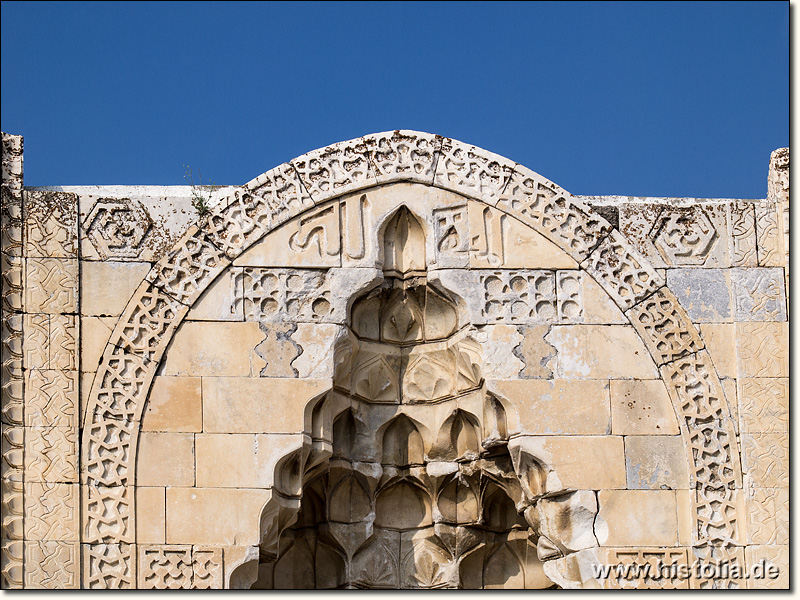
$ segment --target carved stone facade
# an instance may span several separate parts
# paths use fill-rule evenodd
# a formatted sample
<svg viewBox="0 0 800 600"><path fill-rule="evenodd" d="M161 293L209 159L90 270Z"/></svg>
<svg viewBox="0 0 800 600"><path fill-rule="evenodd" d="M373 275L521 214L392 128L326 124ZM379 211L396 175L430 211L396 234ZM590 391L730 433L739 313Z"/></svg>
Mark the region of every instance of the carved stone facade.
<svg viewBox="0 0 800 600"><path fill-rule="evenodd" d="M2 229L2 583L4 588L647 588L751 588L788 586L789 389L788 342L788 148L773 152L765 201L577 197L517 163L455 140L412 131L393 131L344 142L306 154L239 186L214 191L210 215L196 216L189 187L24 188L22 180L22 138L3 134Z"/></svg>

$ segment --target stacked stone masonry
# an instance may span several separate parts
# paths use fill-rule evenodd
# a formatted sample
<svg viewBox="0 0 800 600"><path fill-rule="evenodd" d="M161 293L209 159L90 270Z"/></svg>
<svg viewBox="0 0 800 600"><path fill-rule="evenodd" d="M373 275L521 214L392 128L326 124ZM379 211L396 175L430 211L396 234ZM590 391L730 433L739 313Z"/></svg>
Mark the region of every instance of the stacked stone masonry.
<svg viewBox="0 0 800 600"><path fill-rule="evenodd" d="M770 157L766 199L749 200L575 196L520 164L455 140L408 130L371 135L310 152L238 186L213 189L143 186L25 188L22 177L22 137L2 134L2 544L0 570L3 588L648 588L785 588L789 583L788 148ZM213 210L202 217L191 206L194 193L206 194Z"/></svg>

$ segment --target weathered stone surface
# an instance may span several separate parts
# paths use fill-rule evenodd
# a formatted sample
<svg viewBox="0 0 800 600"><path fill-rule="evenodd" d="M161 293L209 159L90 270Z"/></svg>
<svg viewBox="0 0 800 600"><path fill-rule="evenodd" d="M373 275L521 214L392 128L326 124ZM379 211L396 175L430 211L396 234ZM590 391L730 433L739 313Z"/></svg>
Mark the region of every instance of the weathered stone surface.
<svg viewBox="0 0 800 600"><path fill-rule="evenodd" d="M517 163L461 142L418 132L395 130L329 146L274 168L241 187L214 190L138 187L22 190L21 144L4 135L0 243L3 312L0 477L3 513L0 576L4 587L277 588L460 588L632 587L592 575L597 564L704 559L744 563L769 554L785 566L788 547L788 154L774 157L767 201L576 197ZM645 578L634 587L730 587L739 582L703 577L658 582ZM190 207L193 193L207 193L212 213L200 216Z"/></svg>
<svg viewBox="0 0 800 600"><path fill-rule="evenodd" d="M63 258L30 258L25 261L25 287L26 293L25 300L26 310L32 313L47 313L54 314L75 313L77 309L78 295L78 263L76 259ZM82 289L83 294L87 290Z"/></svg>
<svg viewBox="0 0 800 600"><path fill-rule="evenodd" d="M733 293L735 300L736 321L786 321L787 305L784 290L784 269L751 268L753 269L731 269L731 276Z"/></svg>
<svg viewBox="0 0 800 600"><path fill-rule="evenodd" d="M601 490L598 494L599 514L595 527L600 544L610 546L675 546L678 542L678 527L676 513L676 496L674 491L636 490Z"/></svg>
<svg viewBox="0 0 800 600"><path fill-rule="evenodd" d="M610 433L611 421L609 387L607 382L587 380L537 380L493 381L488 382L489 389L508 399L519 415L520 431L538 435L556 435L561 434L584 435L604 435Z"/></svg>
<svg viewBox="0 0 800 600"><path fill-rule="evenodd" d="M264 337L257 323L252 322L228 323L187 321L183 324L173 340L172 346L161 370L161 374L176 376L232 376L247 377L254 373L258 374L265 365L264 360L254 350ZM207 340L214 340L213 344L204 343Z"/></svg>
<svg viewBox="0 0 800 600"><path fill-rule="evenodd" d="M523 437L525 445L533 454L552 467L562 487L568 489L624 489L626 485L623 438L614 436L552 436Z"/></svg>
<svg viewBox="0 0 800 600"><path fill-rule="evenodd" d="M221 545L256 545L260 542L259 529L260 510L271 496L269 489L169 487L166 491L166 540L168 544L190 543ZM223 511L218 510L221 505L227 506L227 510Z"/></svg>
<svg viewBox="0 0 800 600"><path fill-rule="evenodd" d="M735 323L706 323L699 326L700 333L720 378L736 378L738 374L737 364Z"/></svg>
<svg viewBox="0 0 800 600"><path fill-rule="evenodd" d="M675 412L663 382L659 380L612 380L610 383L612 430L613 435L674 435L679 433L678 423Z"/></svg>
<svg viewBox="0 0 800 600"><path fill-rule="evenodd" d="M740 431L744 433L769 432L784 432L789 430L789 380L782 378L761 378L757 379L741 378L737 381Z"/></svg>
<svg viewBox="0 0 800 600"><path fill-rule="evenodd" d="M148 263L134 262L91 262L81 263L81 314L89 316L105 316L116 317L122 312L131 296L140 284L152 266Z"/></svg>
<svg viewBox="0 0 800 600"><path fill-rule="evenodd" d="M166 493L165 487L153 487L137 486L136 493L137 527L137 538L140 543L165 543Z"/></svg>
<svg viewBox="0 0 800 600"><path fill-rule="evenodd" d="M593 325L560 325L554 326L545 339L550 345L556 348L557 354L551 362L556 364L555 372L559 378L573 379L622 379L626 378L651 379L656 376L655 368L644 345L631 327L618 325L597 326Z"/></svg>
<svg viewBox="0 0 800 600"><path fill-rule="evenodd" d="M577 268L577 263L566 253L541 234L522 224L519 220L504 212L477 202L468 202L469 220L465 231L469 253L469 267L474 268L507 268L572 269Z"/></svg>
<svg viewBox="0 0 800 600"><path fill-rule="evenodd" d="M340 211L338 202L331 202L308 211L301 217L277 228L252 246L234 261L234 265L248 267L280 267L321 268L341 266L340 225Z"/></svg>
<svg viewBox="0 0 800 600"><path fill-rule="evenodd" d="M303 434L276 434L272 435L240 434L229 434L197 434L196 441L197 486L208 488L272 488L276 464L281 457L303 447Z"/></svg>
<svg viewBox="0 0 800 600"><path fill-rule="evenodd" d="M518 376L522 378L538 378L549 379L553 377L553 370L549 363L556 353L556 349L545 341L545 337L550 331L551 325L533 325L517 328L522 337L522 341L513 350L514 356L522 361L523 367L519 372ZM509 360L506 364L514 361Z"/></svg>
<svg viewBox="0 0 800 600"><path fill-rule="evenodd" d="M790 588L790 576L789 545L754 545L745 549L746 561L748 565L756 565L764 561L761 571L766 576L758 579L753 578L747 581L747 589L781 589L785 590Z"/></svg>
<svg viewBox="0 0 800 600"><path fill-rule="evenodd" d="M242 281L242 269L233 267L224 272L206 289L193 306L188 319L206 321L244 321L243 303L235 300L242 295L237 293Z"/></svg>
<svg viewBox="0 0 800 600"><path fill-rule="evenodd" d="M155 378L142 419L142 431L187 432L202 432L202 412L201 377L182 377L160 376Z"/></svg>
<svg viewBox="0 0 800 600"><path fill-rule="evenodd" d="M303 407L313 398L329 389L330 383L325 380L307 380L268 378L224 377L208 377L203 379L203 431L211 433L295 433L304 430Z"/></svg>
<svg viewBox="0 0 800 600"><path fill-rule="evenodd" d="M194 434L186 433L142 432L139 438L137 464L137 485L148 486L192 486L195 481L195 466L194 462L195 448Z"/></svg>
<svg viewBox="0 0 800 600"><path fill-rule="evenodd" d="M784 322L746 322L736 324L736 329L739 377L748 378L775 377L787 377L789 373L789 366L788 323Z"/></svg>
<svg viewBox="0 0 800 600"><path fill-rule="evenodd" d="M708 322L713 323L732 322L734 314L734 309L731 291L730 274L728 270L720 269L668 269L667 274L667 285L676 296L689 315L693 322L703 323Z"/></svg>
<svg viewBox="0 0 800 600"><path fill-rule="evenodd" d="M684 443L680 436L650 436L628 435L625 439L627 482L628 489L687 489L689 485L689 477Z"/></svg>

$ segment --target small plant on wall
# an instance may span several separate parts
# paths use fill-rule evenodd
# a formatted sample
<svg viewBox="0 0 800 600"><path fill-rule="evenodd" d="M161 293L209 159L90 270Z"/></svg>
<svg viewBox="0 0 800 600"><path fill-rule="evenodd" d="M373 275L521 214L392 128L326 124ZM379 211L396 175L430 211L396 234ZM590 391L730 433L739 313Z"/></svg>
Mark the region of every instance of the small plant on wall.
<svg viewBox="0 0 800 600"><path fill-rule="evenodd" d="M196 184L194 181L192 168L184 164L185 172L184 177L189 183L191 187L192 205L200 217L204 217L211 212L211 195L214 190L220 188L213 182L207 185L203 185L201 173L198 170L198 181Z"/></svg>

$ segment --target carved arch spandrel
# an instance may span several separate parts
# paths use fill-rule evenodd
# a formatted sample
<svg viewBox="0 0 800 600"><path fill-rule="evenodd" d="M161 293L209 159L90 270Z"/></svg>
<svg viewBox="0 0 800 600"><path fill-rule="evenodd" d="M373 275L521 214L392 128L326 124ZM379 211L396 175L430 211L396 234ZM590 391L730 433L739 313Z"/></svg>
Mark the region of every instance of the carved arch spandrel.
<svg viewBox="0 0 800 600"><path fill-rule="evenodd" d="M635 327L659 367L679 417L696 488L694 545L698 547L731 545L739 538L735 504L730 496L742 479L730 409L711 361L687 315L659 275L602 217L557 185L518 164L478 148L440 136L408 131L396 131L372 135L316 150L260 175L229 196L210 216L199 221L153 269L128 304L110 338L91 389L82 436L85 544L88 552L102 557L83 572L86 587L124 582L131 577L115 572L132 562L135 512L131 482L135 480L135 450L143 408L158 364L178 325L203 291L245 250L275 227L324 202L352 192L387 183L411 181L449 190L496 208L530 226L573 257L614 300ZM718 510L720 494L727 506Z"/></svg>

